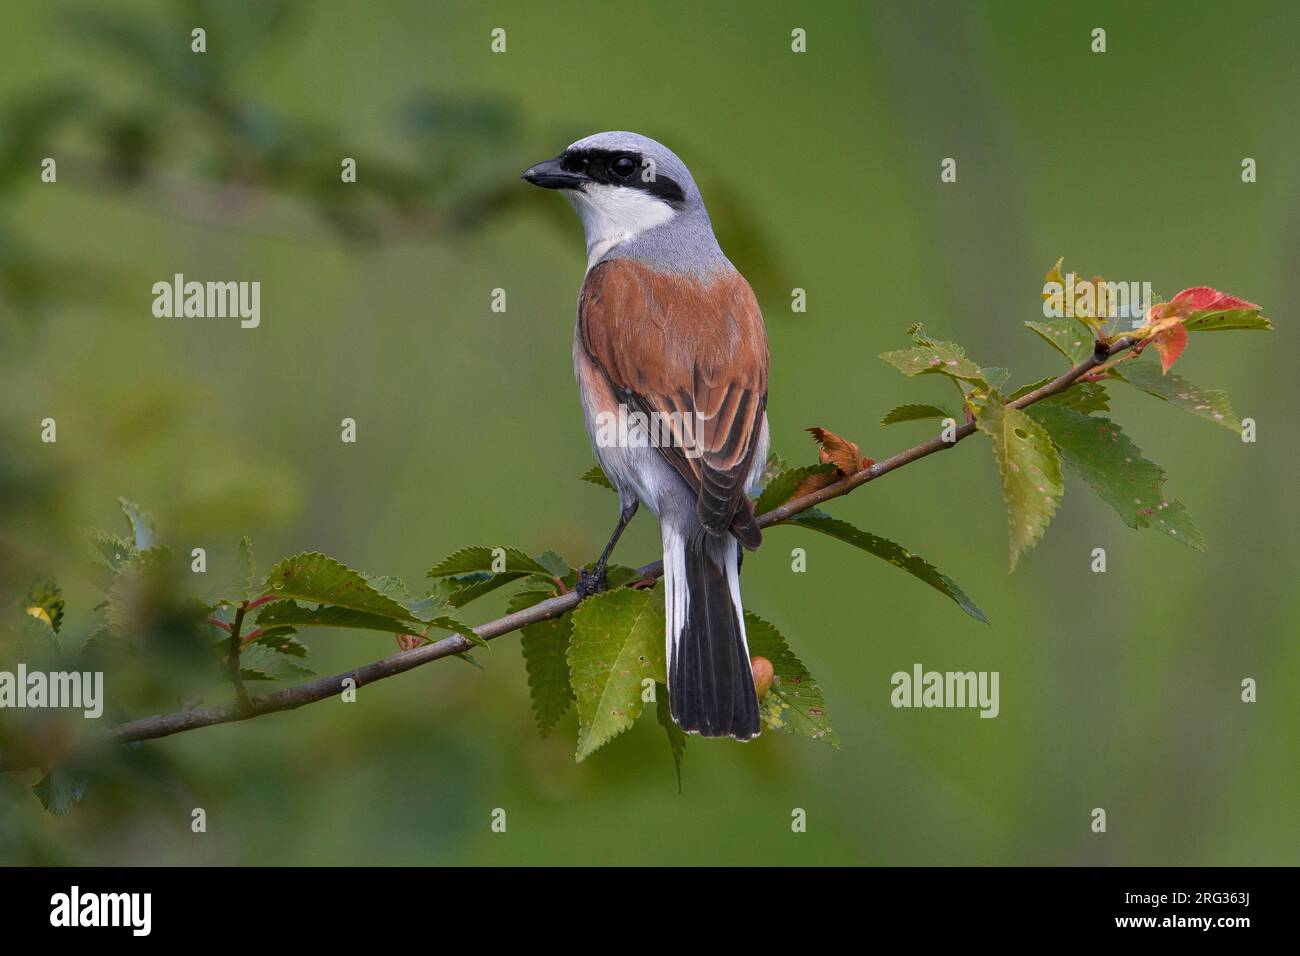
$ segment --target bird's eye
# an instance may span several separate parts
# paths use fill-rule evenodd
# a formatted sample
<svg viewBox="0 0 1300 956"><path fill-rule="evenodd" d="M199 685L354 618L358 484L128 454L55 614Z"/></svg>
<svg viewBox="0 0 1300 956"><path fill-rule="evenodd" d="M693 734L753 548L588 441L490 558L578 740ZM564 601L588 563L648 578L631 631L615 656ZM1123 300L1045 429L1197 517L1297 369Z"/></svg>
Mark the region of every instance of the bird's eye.
<svg viewBox="0 0 1300 956"><path fill-rule="evenodd" d="M627 179L631 177L636 169L637 165L634 159L628 156L619 156L612 160L609 167L611 172L617 177L621 179Z"/></svg>

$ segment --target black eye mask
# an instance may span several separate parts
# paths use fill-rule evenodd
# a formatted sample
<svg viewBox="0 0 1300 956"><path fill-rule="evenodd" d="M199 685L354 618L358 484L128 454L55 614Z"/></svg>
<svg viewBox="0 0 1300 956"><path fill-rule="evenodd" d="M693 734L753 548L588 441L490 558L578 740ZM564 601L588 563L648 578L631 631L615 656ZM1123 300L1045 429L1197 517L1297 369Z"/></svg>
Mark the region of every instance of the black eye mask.
<svg viewBox="0 0 1300 956"><path fill-rule="evenodd" d="M664 201L674 208L681 208L685 202L684 192L677 182L657 171L653 179L647 182L644 177L645 160L642 154L633 151L617 150L586 149L566 151L562 159L562 168L567 172L583 175L592 182L613 186L639 189ZM622 178L612 170L615 160L628 157L634 164L631 175Z"/></svg>

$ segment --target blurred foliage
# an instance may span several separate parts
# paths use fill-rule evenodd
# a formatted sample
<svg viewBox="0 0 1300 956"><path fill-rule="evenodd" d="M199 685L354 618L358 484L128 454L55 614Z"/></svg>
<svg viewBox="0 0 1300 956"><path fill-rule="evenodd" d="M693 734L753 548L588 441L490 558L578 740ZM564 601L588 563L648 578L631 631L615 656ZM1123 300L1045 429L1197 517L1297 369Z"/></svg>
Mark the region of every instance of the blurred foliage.
<svg viewBox="0 0 1300 956"><path fill-rule="evenodd" d="M898 403L900 384L875 359L916 318L1008 368L978 372L994 389L1045 372L1045 352L1013 336L1040 265L1062 251L1178 289L1188 276L1247 291L1284 312L1299 219L1286 159L1296 154L1293 4L1274 2L1251 18L1225 7L1103 4L1112 52L1093 58L1075 13L1031 5L824 4L801 10L811 52L791 57L789 5L760 0L744 10L670 1L650 20L611 6L399 2L389 6L130 0L112 6L12 4L0 44L0 567L7 654L57 662L87 652L110 575L86 542L85 527L112 523L118 493L150 502L177 553L207 546L211 571L152 592L147 576L122 597L145 634L170 620L185 634L199 605L246 592L238 537L253 528L273 555L330 551L347 565L420 573L459 540L505 540L589 558L605 540L608 497L566 477L590 465L567 368L581 253L577 223L564 204L518 187L518 171L596 129L635 128L673 145L696 173L724 249L758 289L773 345L773 444L795 449L811 420L851 433ZM1241 348L1196 352L1167 377L1146 357L1102 384L1114 419L1175 476L1212 554L1125 532L1104 501L1065 495L1049 535L1007 580L998 469L945 456L844 501L836 516L921 548L976 593L992 624L969 629L946 601L912 601L900 577L810 534L806 575L772 544L746 560L745 604L783 630L831 704L843 753L765 735L745 748L696 744L678 797L659 726L644 718L595 759L574 765L575 708L530 712L531 656L482 650L479 670L448 663L366 691L362 708L323 706L130 747L56 777L0 774L0 861L32 863L857 862L928 863L1295 863L1294 719L1273 689L1295 682L1295 434L1285 410L1297 401L1289 349L1243 336ZM257 335L148 320L148 284L183 268L261 277L281 298ZM1008 698L997 721L889 709L888 673L913 663L1001 669ZM883 434L854 434L870 453L961 409L930 375ZM312 641L312 668L328 674L392 652L390 635L349 629ZM1224 426L1253 415L1264 438L1247 447L1225 428L1162 427L1168 412L1142 390ZM129 692L171 710L189 687L139 661ZM37 730L6 714L0 745L60 753L70 729ZM64 601L57 646L26 607L53 607L28 585L58 579ZM1170 152L1130 131L1210 125L1215 133ZM1087 833L1080 808L1102 803L1117 827L1104 839ZM1114 574L1081 581L1081 554L1105 546ZM628 558L654 555L653 521L628 529ZM335 428L343 413L362 421L363 445L340 451ZM511 30L510 54L487 60L486 33L500 21ZM1204 70L1206 40L1236 54L1234 71ZM1063 118L1085 116L1106 128L1081 148ZM192 808L208 807L220 830L203 840L189 830ZM509 285L511 314L487 316L484 290ZM938 187L937 157L959 156L961 185ZM1260 182L1245 188L1236 177L1241 155L1259 158ZM510 838L488 833L490 808L510 807ZM1260 704L1237 703L1240 676L1260 677ZM39 183L40 158L59 157L59 188ZM33 785L54 805L85 799L66 817L42 813ZM188 32L202 21L211 53L191 57ZM505 588L480 597L485 618L508 607ZM789 807L809 809L809 832L791 838ZM59 444L36 443L44 416L58 416ZM341 157L358 159L358 183L339 186ZM213 654L191 642L204 681L213 681ZM789 312L794 285L808 290L808 313ZM214 697L231 695L217 656Z"/></svg>
<svg viewBox="0 0 1300 956"><path fill-rule="evenodd" d="M557 153L564 143L527 132L517 106L502 98L463 98L427 91L412 91L394 119L392 142L401 144L398 150L367 150L337 127L297 121L240 87L249 63L291 37L307 6L297 0L269 0L234 4L217 0L176 0L146 14L79 6L67 11L68 26L92 53L107 54L106 66L130 78L132 92L126 102L109 102L90 84L33 92L0 105L0 196L36 182L32 157L51 155L55 143L78 143L79 153L57 152L60 181L118 190L126 197L165 205L169 212L232 228L262 228L266 207L301 206L346 242L371 243L426 238L449 240L529 201L517 184L520 154ZM81 287L69 264L38 254L24 244L18 224L0 220L0 294L19 314ZM781 272L758 227L735 197L720 184L710 193L725 246L750 253L762 292L784 288ZM203 23L211 43L221 45L221 55L196 54L178 40ZM340 189L343 158L356 160L357 180ZM546 216L567 228L570 216L549 203Z"/></svg>
<svg viewBox="0 0 1300 956"><path fill-rule="evenodd" d="M338 129L296 121L236 87L250 60L285 40L304 8L297 0L267 0L253 4L231 4L213 0L179 0L145 14L80 6L67 12L69 26L91 51L109 55L106 66L132 78L128 101L109 102L91 85L39 91L0 106L0 195L33 183L33 156L51 155L54 143L78 143L79 153L58 152L60 181L116 189L128 198L165 203L170 212L236 228L256 228L262 206L292 202L308 210L345 241L372 242L412 235L455 233L504 208L521 194L508 174L513 155L507 147L521 135L515 111L500 101L464 102L428 93L413 93L396 130L409 147L400 158L360 149ZM41 257L23 245L16 223L0 224L0 293L21 309L54 296L73 270ZM177 40L201 22L222 55L196 54ZM355 159L361 172L356 181L340 189L340 163L345 156Z"/></svg>

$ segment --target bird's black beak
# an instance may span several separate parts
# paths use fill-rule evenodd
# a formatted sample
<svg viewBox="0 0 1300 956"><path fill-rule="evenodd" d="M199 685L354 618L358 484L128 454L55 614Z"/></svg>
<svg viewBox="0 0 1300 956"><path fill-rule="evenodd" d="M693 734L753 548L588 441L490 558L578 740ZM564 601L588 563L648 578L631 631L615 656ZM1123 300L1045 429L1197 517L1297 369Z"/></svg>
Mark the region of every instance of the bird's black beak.
<svg viewBox="0 0 1300 956"><path fill-rule="evenodd" d="M562 168L562 159L557 157L534 165L522 173L521 178L534 185L544 188L553 189L576 188L587 182L587 178L577 173L567 171Z"/></svg>

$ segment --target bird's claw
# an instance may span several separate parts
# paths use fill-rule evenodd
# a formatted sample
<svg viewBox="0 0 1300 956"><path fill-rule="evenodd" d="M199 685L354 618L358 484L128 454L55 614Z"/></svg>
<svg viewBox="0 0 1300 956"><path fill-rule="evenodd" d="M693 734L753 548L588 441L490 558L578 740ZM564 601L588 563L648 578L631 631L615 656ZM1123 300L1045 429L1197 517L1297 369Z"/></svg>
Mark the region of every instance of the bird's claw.
<svg viewBox="0 0 1300 956"><path fill-rule="evenodd" d="M584 568L580 568L576 590L580 598L585 599L606 590L608 586L606 570L603 565L599 565L590 572Z"/></svg>

